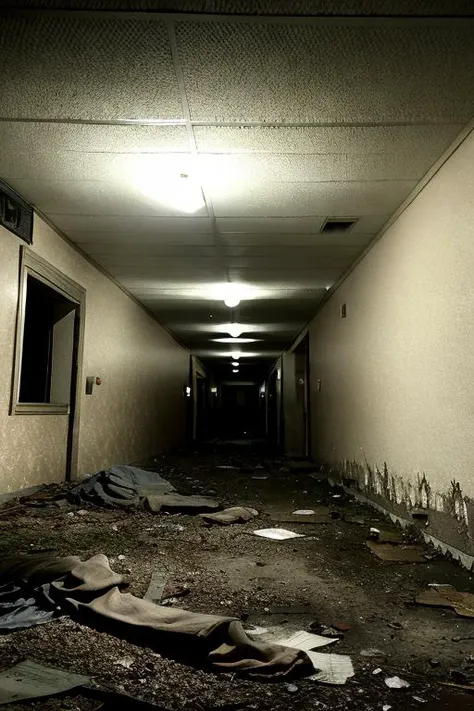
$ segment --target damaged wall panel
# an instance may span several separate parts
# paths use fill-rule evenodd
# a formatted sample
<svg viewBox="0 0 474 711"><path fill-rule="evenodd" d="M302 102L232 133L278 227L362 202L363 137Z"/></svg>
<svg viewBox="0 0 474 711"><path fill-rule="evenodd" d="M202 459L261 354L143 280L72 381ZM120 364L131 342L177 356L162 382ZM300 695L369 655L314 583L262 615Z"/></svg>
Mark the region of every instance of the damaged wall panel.
<svg viewBox="0 0 474 711"><path fill-rule="evenodd" d="M81 396L78 475L83 476L114 464L130 462L185 443L185 406L183 390L188 381L190 355L150 316L109 279L84 258L35 214L32 250L52 265L86 289L86 308ZM65 480L67 415L9 415L19 278L20 240L0 227L0 280L2 284L2 299L0 303L0 443L1 460L0 495L42 483ZM99 376L103 382L90 396L83 394L86 376Z"/></svg>
<svg viewBox="0 0 474 711"><path fill-rule="evenodd" d="M428 509L433 535L466 551L473 551L474 525L474 331L471 318L474 299L473 181L474 137L471 133L323 306L310 326L312 433L313 456L344 472L359 488L394 511L408 512L416 507ZM340 319L340 304L347 303L347 318ZM325 383L321 391L316 388L319 378Z"/></svg>

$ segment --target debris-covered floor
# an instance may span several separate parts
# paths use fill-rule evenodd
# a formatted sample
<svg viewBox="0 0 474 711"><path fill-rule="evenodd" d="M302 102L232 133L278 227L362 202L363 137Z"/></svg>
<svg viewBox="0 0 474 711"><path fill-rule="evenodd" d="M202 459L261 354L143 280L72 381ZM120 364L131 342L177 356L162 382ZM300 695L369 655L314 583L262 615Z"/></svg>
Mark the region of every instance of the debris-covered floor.
<svg viewBox="0 0 474 711"><path fill-rule="evenodd" d="M217 674L191 667L141 646L66 618L0 636L0 665L3 670L26 658L92 677L101 688L123 692L168 710L307 709L360 711L398 709L474 709L474 694L446 684L470 684L474 678L474 619L460 617L452 609L414 605L414 598L432 583L455 585L458 591L474 592L473 575L429 552L422 563L384 562L366 547L370 527L397 532L382 516L315 478L310 469L289 468L287 461L270 457L261 449L215 446L199 453L158 457L145 464L170 481L180 493L213 496L225 506L243 505L261 512L253 521L227 526L208 526L197 516L160 514L48 503L43 507L11 502L0 509L0 553L4 556L22 552L51 551L58 555L75 554L84 559L101 552L108 556L114 570L128 574L131 593L142 598L155 571L168 576L163 598L170 604L196 612L231 615L242 619L248 629L264 628L276 634L301 630L339 634L338 642L319 651L350 655L356 674L343 685L330 686L304 679L287 682L259 682L227 673ZM52 697L8 705L9 709L93 710L101 708L101 702L72 691L61 697ZM341 518L320 515L323 522L283 521L297 509L322 511L324 505L341 514ZM305 536L280 542L251 535L255 528L287 528ZM388 689L385 679L396 675L411 685L401 689Z"/></svg>

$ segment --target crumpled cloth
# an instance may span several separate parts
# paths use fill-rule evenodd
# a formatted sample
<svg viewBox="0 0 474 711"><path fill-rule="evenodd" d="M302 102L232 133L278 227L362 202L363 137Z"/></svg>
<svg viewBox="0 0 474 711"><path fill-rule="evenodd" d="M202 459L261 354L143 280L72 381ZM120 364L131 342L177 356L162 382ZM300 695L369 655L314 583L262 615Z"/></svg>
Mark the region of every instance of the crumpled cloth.
<svg viewBox="0 0 474 711"><path fill-rule="evenodd" d="M144 507L155 514L163 511L193 513L215 511L222 507L219 502L208 497L193 495L186 496L178 494L172 484L155 472L150 471L131 466L121 465L116 465L107 470L103 470L83 480L69 492L69 498L75 503L80 505L86 503L104 507L116 507L124 509L130 509Z"/></svg>
<svg viewBox="0 0 474 711"><path fill-rule="evenodd" d="M247 635L237 618L196 613L181 609L161 606L119 590L124 582L123 576L112 571L106 555L98 554L83 562L73 557L61 559L50 558L49 566L43 557L25 556L2 560L0 564L0 582L16 583L19 578L33 583L49 577L49 594L62 611L77 615L80 621L103 628L110 633L135 637L139 642L164 651L172 651L177 658L197 661L216 671L238 671L254 677L287 677L314 673L314 666L305 652L275 644L255 642Z"/></svg>

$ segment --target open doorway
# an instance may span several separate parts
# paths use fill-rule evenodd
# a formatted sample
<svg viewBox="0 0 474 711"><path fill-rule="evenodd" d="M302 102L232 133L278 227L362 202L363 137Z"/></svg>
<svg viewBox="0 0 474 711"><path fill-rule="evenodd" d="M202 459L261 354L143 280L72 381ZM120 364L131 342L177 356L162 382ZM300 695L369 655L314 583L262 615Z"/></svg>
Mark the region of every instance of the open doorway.
<svg viewBox="0 0 474 711"><path fill-rule="evenodd" d="M26 415L53 416L59 417L58 426L64 433L64 476L67 481L75 477L77 472L77 458L79 403L79 383L82 352L85 290L32 252L23 247L21 261L14 371L10 415Z"/></svg>

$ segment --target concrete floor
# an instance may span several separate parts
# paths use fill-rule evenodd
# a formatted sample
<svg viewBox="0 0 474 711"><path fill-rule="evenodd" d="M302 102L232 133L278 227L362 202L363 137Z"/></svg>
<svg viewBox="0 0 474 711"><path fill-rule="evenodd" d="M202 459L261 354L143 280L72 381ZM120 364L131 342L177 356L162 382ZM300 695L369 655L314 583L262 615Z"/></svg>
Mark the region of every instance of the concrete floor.
<svg viewBox="0 0 474 711"><path fill-rule="evenodd" d="M59 510L24 508L1 523L0 551L4 554L46 548L83 557L101 552L111 557L113 568L129 573L132 593L143 596L154 569L167 572L170 586L187 585L191 592L174 604L195 611L240 616L249 627L260 625L274 632L308 630L310 625L344 623L350 628L330 651L351 655L356 675L343 686L324 686L308 680L295 681L296 691L282 683L261 683L226 674L212 674L67 619L0 637L0 664L5 668L24 656L93 676L103 687L127 692L167 709L342 709L353 711L419 709L430 711L454 708L464 711L474 708L474 694L442 685L453 681L452 669L474 678L474 619L461 619L453 611L413 605L414 597L431 582L454 584L459 590L474 591L473 576L449 562L435 558L419 564L381 562L365 545L369 526L394 530L378 513L347 498L304 472L288 471L287 463L261 449L214 447L200 452L158 458L146 464L157 469L183 493L208 493L220 499L224 505L249 505L261 511L258 519L248 524L207 528L199 518L86 509L84 514ZM341 512L345 519L357 518L359 523L340 519L321 524L287 524L274 520L299 508L305 509L326 506ZM10 708L87 710L99 707L78 694L27 703ZM281 543L252 536L254 528L287 527L306 536ZM391 690L383 680L396 674L411 683L408 689ZM234 466L238 469L217 469L218 465ZM130 669L120 663L131 658Z"/></svg>

